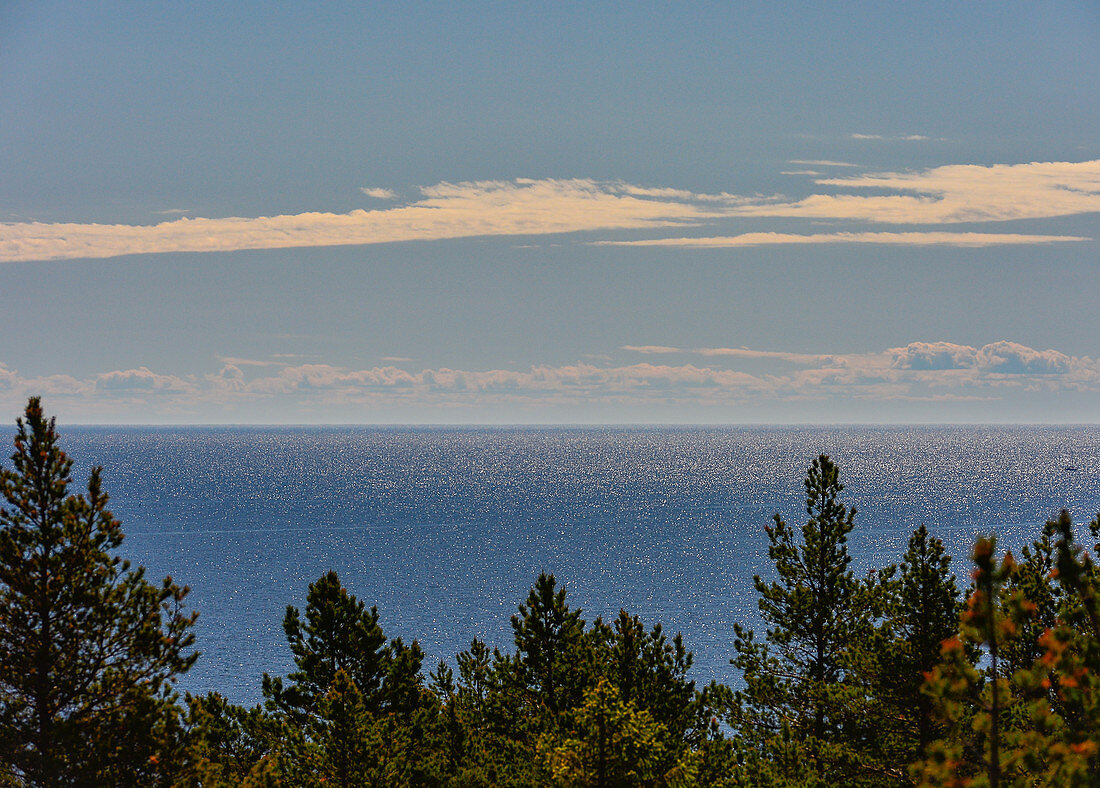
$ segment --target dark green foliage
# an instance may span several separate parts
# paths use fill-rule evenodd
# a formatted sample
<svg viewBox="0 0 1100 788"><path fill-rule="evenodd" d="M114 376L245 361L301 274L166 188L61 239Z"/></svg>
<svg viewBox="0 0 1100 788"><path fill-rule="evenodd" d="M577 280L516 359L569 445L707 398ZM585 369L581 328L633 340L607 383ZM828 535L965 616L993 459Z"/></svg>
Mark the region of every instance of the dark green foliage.
<svg viewBox="0 0 1100 788"><path fill-rule="evenodd" d="M336 573L331 571L309 586L304 625L297 607L288 606L283 625L298 670L288 676L291 685L284 687L283 679L264 676L264 692L272 708L298 717L314 713L340 671L346 671L375 711L382 706L382 685L389 668L385 637L378 623L378 614L375 608L369 610L342 586Z"/></svg>
<svg viewBox="0 0 1100 788"><path fill-rule="evenodd" d="M589 654L585 649L585 623L580 617L581 611L567 608L565 588L557 589L554 576L542 573L518 613L511 620L516 648L515 658L511 663L514 682L545 720L557 720L560 711L579 705L591 670Z"/></svg>
<svg viewBox="0 0 1100 788"><path fill-rule="evenodd" d="M552 575L541 575L512 622L516 652L506 655L474 640L469 650L457 656L458 676L442 664L433 674L433 688L441 703L449 785L689 785L697 774L730 762L730 754L713 743L724 740L718 732L712 693L700 693L686 676L692 660L679 635L668 640L659 625L647 630L637 618L623 612L610 626L599 620L586 627L579 610L569 609L565 593Z"/></svg>
<svg viewBox="0 0 1100 788"><path fill-rule="evenodd" d="M931 698L922 691L926 676L941 660L941 644L957 632L962 603L942 543L921 526L911 535L901 567L889 567L870 579L865 589L879 624L869 638L852 646L852 668L866 690L864 697L866 724L863 734L865 764L887 778L900 784L907 782L907 769L943 731L935 717Z"/></svg>
<svg viewBox="0 0 1100 788"><path fill-rule="evenodd" d="M217 692L200 697L187 695L185 766L177 777L176 785L189 788L206 788L264 784L264 774L272 772L276 760L272 745L281 733L280 725L259 707L246 709L230 703Z"/></svg>
<svg viewBox="0 0 1100 788"><path fill-rule="evenodd" d="M897 584L888 598L887 625L894 640L893 659L885 666L884 677L888 683L887 690L895 699L910 725L916 723L915 749L910 756L918 754L933 739L936 730L928 697L920 691L925 675L938 664L942 643L955 634L962 605L955 579L948 568L952 557L946 555L941 541L931 537L922 524L910 539Z"/></svg>
<svg viewBox="0 0 1100 788"><path fill-rule="evenodd" d="M565 786L611 786L652 784L673 770L666 768L663 744L663 727L646 711L639 711L635 705L622 699L616 687L604 677L584 694L584 702L573 714L573 728L568 736L558 740L547 738L541 744L549 775L554 784ZM691 766L686 766L677 771L687 775Z"/></svg>
<svg viewBox="0 0 1100 788"><path fill-rule="evenodd" d="M838 501L842 489L836 465L824 454L813 461L805 480L807 521L797 540L795 532L777 514L766 532L770 541L769 554L779 580L768 582L755 577L761 615L768 626L765 644L756 640L752 632L737 626L734 664L743 671L745 688L738 693L733 723L760 753L779 747L790 738L800 743L801 752L791 763L799 766L808 760L816 767L818 780L834 782L852 781L851 730L854 687L847 672L849 649L869 632L869 611L860 609L860 586L850 569L846 538L853 526L855 511Z"/></svg>
<svg viewBox="0 0 1100 788"><path fill-rule="evenodd" d="M710 722L708 695L697 691L694 682L688 678L693 659L678 632L669 642L659 623L647 632L640 619L621 610L612 627L607 627L599 620L594 624L592 635L603 640L600 674L615 688L621 701L632 709L649 714L651 718L659 723L656 733L662 754L653 762L664 772L672 769L684 758L685 754L706 739Z"/></svg>
<svg viewBox="0 0 1100 788"><path fill-rule="evenodd" d="M921 527L912 536L902 564L872 573L862 582L852 574L846 541L854 521L854 511L839 502L840 485L836 466L824 455L813 462L805 479L808 519L799 539L779 516L767 531L778 581L767 583L756 577L762 616L769 626L764 642L738 626L734 664L743 670L744 688L734 696L729 719L735 731L743 785L909 785L909 767L944 728L934 715L933 702L924 692L925 675L941 661L941 643L957 632L960 600L942 544ZM973 659L976 651L963 649Z"/></svg>
<svg viewBox="0 0 1100 788"><path fill-rule="evenodd" d="M346 590L335 572L329 572L309 586L304 621L297 608L289 605L283 624L297 669L284 680L264 674L263 685L268 711L281 725L272 744L282 775L294 785L331 784L346 786L365 784L398 785L423 782L435 769L436 710L434 697L424 687L420 671L423 655L417 642L406 645L399 637L387 642L378 621L378 609L367 607Z"/></svg>
<svg viewBox="0 0 1100 788"><path fill-rule="evenodd" d="M662 721L680 736L684 736L697 722L694 715L696 697L695 684L687 678L693 659L683 644L682 637L678 632L670 642L664 634L661 625L657 623L648 633L639 618L621 610L608 637L608 651L607 674L618 690L623 700L649 712Z"/></svg>
<svg viewBox="0 0 1100 788"><path fill-rule="evenodd" d="M45 418L38 399L32 397L18 423L11 469L0 469L0 713L0 761L17 784L40 786L71 785L154 785L163 783L172 769L182 729L170 687L195 661L190 630L195 616L183 610L187 590L167 580L156 586L114 554L123 539L120 525L106 508L107 496L101 489L100 468L92 469L85 494L70 494L72 462L59 447L54 420Z"/></svg>

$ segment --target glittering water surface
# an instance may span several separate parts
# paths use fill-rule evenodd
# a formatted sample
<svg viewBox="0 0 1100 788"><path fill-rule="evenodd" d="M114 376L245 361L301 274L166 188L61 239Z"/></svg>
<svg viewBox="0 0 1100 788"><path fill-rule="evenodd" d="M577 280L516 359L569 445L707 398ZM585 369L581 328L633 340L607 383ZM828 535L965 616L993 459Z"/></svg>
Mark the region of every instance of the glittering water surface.
<svg viewBox="0 0 1100 788"><path fill-rule="evenodd" d="M307 584L333 568L355 595L379 608L386 635L418 638L427 655L425 669L465 648L474 637L511 649L510 617L541 570L554 572L588 619L626 610L680 632L696 655L695 679L731 681L732 624L759 625L752 576L769 571L763 527L777 511L795 525L805 521L801 481L812 458L825 451L839 463L846 501L859 509L850 543L860 572L897 561L912 530L923 521L962 558L976 534L996 530L1005 546L1025 544L1063 506L1084 522L1100 511L1100 427L963 428L513 428L62 429L63 445L83 470L95 463L105 466L105 486L127 535L122 552L157 578L167 574L191 586L190 605L201 612L196 632L202 657L180 686L194 692L216 689L238 702L256 702L261 672L286 673L291 663L280 624L287 604L303 605Z"/></svg>

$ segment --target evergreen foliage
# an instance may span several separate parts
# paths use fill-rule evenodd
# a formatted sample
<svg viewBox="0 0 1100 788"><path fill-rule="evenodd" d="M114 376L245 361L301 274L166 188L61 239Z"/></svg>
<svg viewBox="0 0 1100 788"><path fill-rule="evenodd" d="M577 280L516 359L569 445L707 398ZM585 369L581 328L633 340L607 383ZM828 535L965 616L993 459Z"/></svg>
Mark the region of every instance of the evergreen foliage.
<svg viewBox="0 0 1100 788"><path fill-rule="evenodd" d="M805 480L807 521L798 534L777 514L767 531L769 551L778 579L770 582L755 577L761 615L768 627L764 644L754 638L754 633L737 625L733 664L743 672L745 688L737 694L733 723L751 745L764 753L799 742L792 766L800 771L807 762L817 767L816 779L826 785L852 781L855 756L851 740L853 696L859 690L850 679L848 668L850 649L869 632L869 612L861 607L860 585L851 570L846 538L853 526L855 511L838 500L842 487L837 466L824 454L813 461Z"/></svg>
<svg viewBox="0 0 1100 788"><path fill-rule="evenodd" d="M156 586L114 554L123 539L120 525L106 508L108 497L101 487L101 468L92 468L85 493L70 493L72 462L60 448L54 420L45 418L38 398L32 398L18 423L11 469L0 468L0 707L0 759L9 783L38 786L165 784L173 771L182 727L171 686L194 662L192 627L196 615L183 610L187 588L176 586L169 577Z"/></svg>
<svg viewBox="0 0 1100 788"><path fill-rule="evenodd" d="M853 645L853 669L864 689L864 766L897 784L906 784L908 768L944 730L935 714L932 700L923 690L926 675L941 661L941 644L956 633L962 605L954 576L949 572L950 559L941 543L922 525L911 535L901 567L890 566L868 580L866 588L877 624L869 639ZM971 659L976 655L973 650L965 655Z"/></svg>
<svg viewBox="0 0 1100 788"><path fill-rule="evenodd" d="M582 698L586 680L592 666L586 658L591 653L586 650L584 624L580 610L570 610L566 602L566 590L557 588L554 576L543 573L539 576L524 605L519 605L519 614L512 616L511 621L516 649L515 657L507 662L511 674L507 680L533 707L542 727L550 727L561 718L561 710L578 706Z"/></svg>
<svg viewBox="0 0 1100 788"><path fill-rule="evenodd" d="M544 739L540 744L553 783L565 786L607 786L651 784L665 775L661 770L664 759L662 728L647 711L639 711L632 703L624 701L615 685L602 677L596 685L585 693L584 702L575 712L573 730L563 740Z"/></svg>
<svg viewBox="0 0 1100 788"><path fill-rule="evenodd" d="M426 740L425 728L433 727L431 698L424 687L420 671L423 655L416 641L407 646L399 637L388 642L379 624L377 608L369 609L342 585L336 572L328 572L308 587L304 622L298 608L288 606L283 626L297 668L286 679L264 675L263 684L267 712L278 723L277 738L269 743L284 778L294 785L399 785L432 770L432 748Z"/></svg>
<svg viewBox="0 0 1100 788"><path fill-rule="evenodd" d="M1077 545L1070 516L1064 510L1056 521L1048 521L1044 535L1028 553L1028 562L1018 564L1010 554L995 558L995 539L979 539L974 551L975 585L962 618L959 636L944 642L942 662L930 675L924 690L935 700L947 725L944 735L929 746L926 758L913 769L923 784L964 786L1069 785L1100 785L1100 715L1100 574L1089 556ZM986 657L979 667L962 657L966 643L981 645ZM1045 576L1036 575L1035 566L1052 566ZM1089 524L1094 537L1100 530L1100 521Z"/></svg>

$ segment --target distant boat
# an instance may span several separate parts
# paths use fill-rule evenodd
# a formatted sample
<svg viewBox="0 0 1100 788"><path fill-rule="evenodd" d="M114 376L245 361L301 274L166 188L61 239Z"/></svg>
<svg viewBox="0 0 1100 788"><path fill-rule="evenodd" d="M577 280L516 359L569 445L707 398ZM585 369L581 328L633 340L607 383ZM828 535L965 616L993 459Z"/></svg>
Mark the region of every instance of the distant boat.
<svg viewBox="0 0 1100 788"><path fill-rule="evenodd" d="M1079 468L1075 466L1065 466L1065 470L1075 472L1079 471Z"/></svg>

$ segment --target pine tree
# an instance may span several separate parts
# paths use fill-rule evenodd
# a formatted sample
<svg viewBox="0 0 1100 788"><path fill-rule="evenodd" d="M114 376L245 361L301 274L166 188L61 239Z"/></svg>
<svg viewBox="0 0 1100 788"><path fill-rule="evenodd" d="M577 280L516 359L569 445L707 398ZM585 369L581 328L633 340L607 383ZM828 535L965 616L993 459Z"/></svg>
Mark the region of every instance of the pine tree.
<svg viewBox="0 0 1100 788"><path fill-rule="evenodd" d="M469 649L456 655L459 678L452 692L439 679L437 693L445 706L444 712L447 716L445 737L454 755L453 784L465 786L522 785L539 785L538 766L534 760L534 739L537 735L540 721L528 687L520 675L517 660L489 647L482 641L474 638Z"/></svg>
<svg viewBox="0 0 1100 788"><path fill-rule="evenodd" d="M224 696L213 692L205 696L187 696L186 735L182 766L175 776L172 788L260 788L276 777L277 755L272 751L271 742L278 737L279 723L259 706L247 709L228 702Z"/></svg>
<svg viewBox="0 0 1100 788"><path fill-rule="evenodd" d="M591 677L590 652L586 647L584 625L580 610L570 610L566 602L566 590L557 588L554 576L542 573L531 590L525 605L519 606L519 614L511 618L517 652L515 661L516 677L525 689L532 704L545 721L553 723L560 719L560 713L579 704Z"/></svg>
<svg viewBox="0 0 1100 788"><path fill-rule="evenodd" d="M845 728L852 687L846 682L846 658L851 645L867 630L867 616L856 608L860 587L851 570L847 542L856 510L839 502L840 484L837 466L824 454L813 461L805 479L807 523L801 529L801 542L778 514L766 531L770 541L769 554L779 579L770 583L755 577L762 617L768 626L765 644L756 640L753 632L737 625L735 647L739 655L731 662L742 670L746 687L738 693L733 722L754 746L765 749L789 735L804 749L795 762L809 761L822 781L844 781L845 762L851 759Z"/></svg>
<svg viewBox="0 0 1100 788"><path fill-rule="evenodd" d="M664 772L663 726L644 710L639 711L632 703L624 702L615 686L606 679L600 679L596 686L585 693L583 703L575 712L575 726L568 736L559 740L552 734L545 734L540 741L541 755L547 763L547 771L556 785L601 788L612 786L639 786L655 784L660 777L665 785L677 777L683 785L692 777L690 764L676 764L670 773Z"/></svg>
<svg viewBox="0 0 1100 788"><path fill-rule="evenodd" d="M1021 707L1019 694L1015 693L1002 656L1003 647L1019 633L1019 622L1027 621L1036 606L1018 593L1005 595L1006 585L1017 568L1011 552L999 560L995 557L996 539L978 538L974 548L974 586L961 617L959 636L946 640L941 647L941 662L928 677L924 690L934 699L946 728L945 735L929 747L927 758L914 769L925 785L985 785L996 788L1003 784L1014 784L1020 775L1007 767L1012 760L1005 757L1003 724ZM978 647L984 652L985 666L976 667L970 647Z"/></svg>
<svg viewBox="0 0 1100 788"><path fill-rule="evenodd" d="M0 468L0 698L0 760L16 781L33 786L159 784L169 767L181 726L171 686L194 662L192 626L196 616L183 610L187 588L175 585L168 577L157 587L115 554L123 540L120 524L106 508L108 496L101 488L101 468L91 469L86 494L70 494L72 460L59 448L54 419L45 419L39 398L31 398L17 426L12 470Z"/></svg>
<svg viewBox="0 0 1100 788"><path fill-rule="evenodd" d="M906 784L908 767L923 754L927 746L943 732L935 718L932 700L922 690L926 675L940 663L941 643L957 634L962 605L954 576L949 571L950 560L941 541L931 536L923 524L911 535L902 564L885 568L866 583L869 603L880 623L869 638L855 645L853 669L866 689L865 706L864 756L869 767L878 771L888 783Z"/></svg>
<svg viewBox="0 0 1100 788"><path fill-rule="evenodd" d="M667 768L672 768L687 750L703 741L707 735L712 712L703 693L696 690L695 683L688 678L694 655L684 647L682 636L678 633L669 641L659 623L647 631L638 617L622 610L611 627L597 619L588 637L595 642L598 655L598 668L618 691L623 702L648 713L660 723L661 743Z"/></svg>
<svg viewBox="0 0 1100 788"><path fill-rule="evenodd" d="M1038 729L1046 738L1036 747L1047 755L1048 773L1063 784L1100 785L1100 568L1075 540L1072 519L1064 509L1058 518L1047 523L1047 532L1056 535L1054 576L1060 589L1061 608L1054 626L1044 631L1038 642L1043 651L1031 673L1031 679L1051 695L1054 702L1035 715ZM1088 524L1094 540L1093 554L1100 554L1100 519L1099 515ZM1060 724L1051 724L1051 711L1058 714Z"/></svg>
<svg viewBox="0 0 1100 788"><path fill-rule="evenodd" d="M1009 553L999 563L993 556L995 541L980 539L975 549L975 587L961 620L961 638L945 642L943 663L931 673L924 689L935 702L949 728L929 749L929 756L913 770L925 785L1047 785L1088 786L1100 784L1100 571L1075 542L1071 516L1064 510L1056 521L1050 521L1028 564L1017 564ZM963 656L963 645L968 642L982 646L987 657L981 670ZM1034 568L1054 564L1047 578L1036 577ZM1094 534L1100 530L1100 518L1089 525Z"/></svg>
<svg viewBox="0 0 1100 788"><path fill-rule="evenodd" d="M364 766L382 785L403 784L401 774L418 774L421 768L435 768L427 731L435 714L420 671L423 654L416 640L407 645L398 637L388 642L379 624L377 608L368 608L342 585L336 572L328 572L309 586L304 618L296 607L288 606L283 624L297 669L284 680L264 673L263 686L267 710L282 722L281 742L272 742L287 779L294 785L336 780L352 784L359 778L351 765L356 752L374 752L378 762Z"/></svg>
<svg viewBox="0 0 1100 788"><path fill-rule="evenodd" d="M340 671L345 671L356 686L366 709L372 713L386 712L411 713L418 703L422 681L419 673L423 655L417 642L407 646L399 637L388 643L379 623L377 607L369 609L342 585L336 572L330 571L309 586L304 623L297 607L288 606L283 626L298 669L288 675L289 686L281 678L264 675L262 688L272 710L290 714L297 723L318 712L320 702L328 692Z"/></svg>

